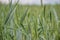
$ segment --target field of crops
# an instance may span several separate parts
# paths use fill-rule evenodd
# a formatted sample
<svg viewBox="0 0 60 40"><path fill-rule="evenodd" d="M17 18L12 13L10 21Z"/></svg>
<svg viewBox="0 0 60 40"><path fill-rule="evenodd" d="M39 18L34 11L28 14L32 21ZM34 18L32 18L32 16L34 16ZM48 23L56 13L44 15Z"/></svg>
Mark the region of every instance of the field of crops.
<svg viewBox="0 0 60 40"><path fill-rule="evenodd" d="M10 5L4 5L0 4L0 40L60 40L60 5L47 5L43 6L31 5L33 6L25 5L16 5L18 4L13 5L9 4Z"/></svg>

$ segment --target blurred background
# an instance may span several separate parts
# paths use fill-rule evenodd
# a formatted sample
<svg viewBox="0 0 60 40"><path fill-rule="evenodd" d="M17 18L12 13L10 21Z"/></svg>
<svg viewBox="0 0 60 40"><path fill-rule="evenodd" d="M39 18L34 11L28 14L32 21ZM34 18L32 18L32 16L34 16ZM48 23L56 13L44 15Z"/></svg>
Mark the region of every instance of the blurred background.
<svg viewBox="0 0 60 40"><path fill-rule="evenodd" d="M30 5L35 4L40 5L41 4L41 0L19 0L19 4L29 4ZM43 4L60 4L60 0L42 0ZM0 2L5 4L9 4L9 1L11 0L0 0ZM17 0L12 0L13 5L16 1L17 3Z"/></svg>

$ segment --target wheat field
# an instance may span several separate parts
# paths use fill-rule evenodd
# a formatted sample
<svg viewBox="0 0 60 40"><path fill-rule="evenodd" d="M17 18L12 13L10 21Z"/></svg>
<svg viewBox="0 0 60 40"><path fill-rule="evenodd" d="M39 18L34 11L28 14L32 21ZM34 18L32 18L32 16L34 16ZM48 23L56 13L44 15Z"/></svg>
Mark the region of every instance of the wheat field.
<svg viewBox="0 0 60 40"><path fill-rule="evenodd" d="M9 5L5 5L0 3L0 40L60 40L60 5L44 5L40 6L36 5L21 5L17 4L17 3L13 5L10 3Z"/></svg>

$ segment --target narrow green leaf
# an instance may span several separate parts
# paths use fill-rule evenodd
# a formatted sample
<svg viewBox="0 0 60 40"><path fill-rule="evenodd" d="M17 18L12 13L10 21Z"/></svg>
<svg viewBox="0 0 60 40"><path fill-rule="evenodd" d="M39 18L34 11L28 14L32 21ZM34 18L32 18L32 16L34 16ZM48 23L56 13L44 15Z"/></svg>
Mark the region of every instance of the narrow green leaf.
<svg viewBox="0 0 60 40"><path fill-rule="evenodd" d="M21 18L20 23L24 23L23 22L27 14L28 10L28 8L27 8L24 13L22 17Z"/></svg>

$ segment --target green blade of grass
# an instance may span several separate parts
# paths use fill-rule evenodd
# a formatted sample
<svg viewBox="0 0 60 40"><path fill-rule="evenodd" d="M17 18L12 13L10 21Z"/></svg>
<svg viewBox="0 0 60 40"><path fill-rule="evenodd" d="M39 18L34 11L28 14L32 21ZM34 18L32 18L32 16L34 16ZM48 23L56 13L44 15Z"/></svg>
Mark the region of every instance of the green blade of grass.
<svg viewBox="0 0 60 40"><path fill-rule="evenodd" d="M11 19L9 19L14 12L15 12L18 2L17 2L14 8L12 9L11 7L11 10L10 10L4 23L4 25L8 23L7 22Z"/></svg>
<svg viewBox="0 0 60 40"><path fill-rule="evenodd" d="M43 13L44 17L45 19L45 17L46 5L44 5L44 15Z"/></svg>
<svg viewBox="0 0 60 40"><path fill-rule="evenodd" d="M23 22L27 14L28 10L28 7L25 12L21 18L20 23L20 25L23 29L25 32L24 24L23 26Z"/></svg>
<svg viewBox="0 0 60 40"><path fill-rule="evenodd" d="M50 20L52 23L52 14L50 10Z"/></svg>
<svg viewBox="0 0 60 40"><path fill-rule="evenodd" d="M24 23L23 22L27 14L28 10L28 9L27 7L22 17L21 18L20 23Z"/></svg>

